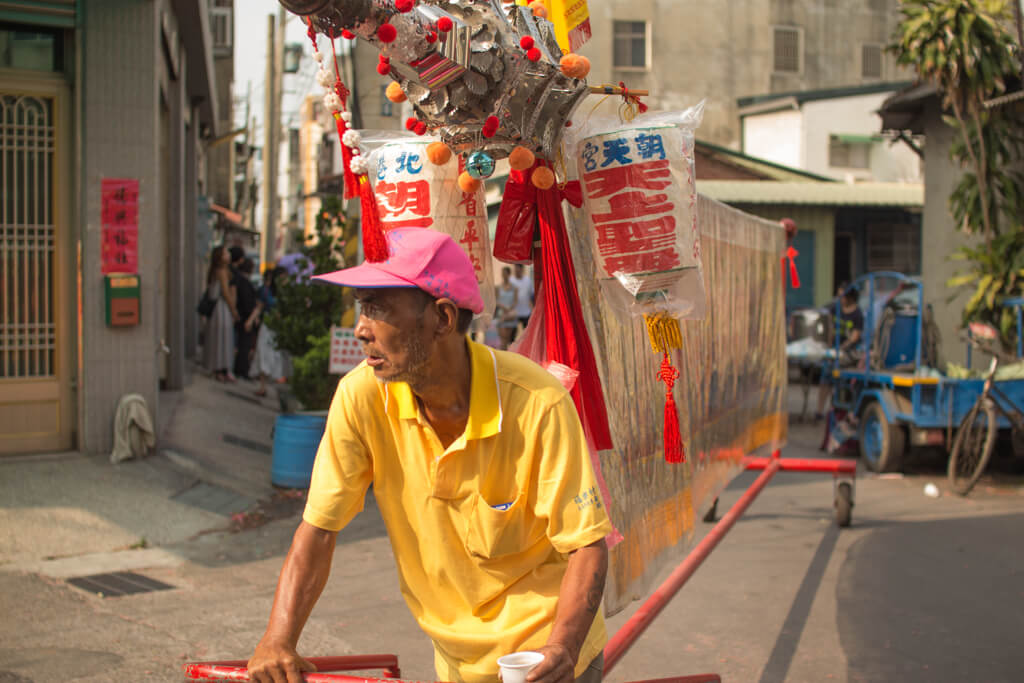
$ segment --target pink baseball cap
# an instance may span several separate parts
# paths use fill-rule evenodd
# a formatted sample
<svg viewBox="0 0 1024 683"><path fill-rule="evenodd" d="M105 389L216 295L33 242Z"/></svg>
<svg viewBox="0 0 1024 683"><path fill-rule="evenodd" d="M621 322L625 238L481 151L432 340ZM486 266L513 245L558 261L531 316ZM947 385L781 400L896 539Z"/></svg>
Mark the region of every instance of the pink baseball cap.
<svg viewBox="0 0 1024 683"><path fill-rule="evenodd" d="M398 228L386 232L389 258L382 262L365 262L357 266L316 276L312 279L345 286L370 289L376 288L417 287L436 298L448 298L461 308L466 308L479 315L484 307L474 268L467 254L449 235L425 228Z"/></svg>

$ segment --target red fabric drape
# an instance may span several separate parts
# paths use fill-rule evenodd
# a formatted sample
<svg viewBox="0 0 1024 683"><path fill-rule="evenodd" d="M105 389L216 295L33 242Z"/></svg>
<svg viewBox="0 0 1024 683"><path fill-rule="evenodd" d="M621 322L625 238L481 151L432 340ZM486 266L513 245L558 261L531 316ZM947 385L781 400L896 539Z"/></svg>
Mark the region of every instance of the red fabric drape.
<svg viewBox="0 0 1024 683"><path fill-rule="evenodd" d="M579 371L580 375L571 393L581 419L592 436L596 450L610 449L613 445L610 434L603 392L589 335L584 323L581 305L576 286L576 278L561 205L565 193L556 186L548 190L539 190L529 183L526 174L520 174L520 179L509 178L509 183L521 182L534 190L537 221L542 247L536 255L536 268L543 283L541 290L544 301L543 317L547 359L561 363Z"/></svg>

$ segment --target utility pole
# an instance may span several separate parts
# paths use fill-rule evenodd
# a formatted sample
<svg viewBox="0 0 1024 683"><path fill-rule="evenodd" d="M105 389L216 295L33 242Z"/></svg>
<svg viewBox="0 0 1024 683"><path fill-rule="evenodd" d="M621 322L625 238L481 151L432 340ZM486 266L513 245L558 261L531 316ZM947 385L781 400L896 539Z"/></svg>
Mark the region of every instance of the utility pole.
<svg viewBox="0 0 1024 683"><path fill-rule="evenodd" d="M276 182L276 157L277 153L275 135L277 115L275 110L276 96L274 91L277 83L275 71L276 57L275 19L273 15L268 15L268 22L266 51L266 70L264 84L264 140L262 156L264 226L261 243L261 268L274 260L274 246L276 242L276 207L277 201Z"/></svg>

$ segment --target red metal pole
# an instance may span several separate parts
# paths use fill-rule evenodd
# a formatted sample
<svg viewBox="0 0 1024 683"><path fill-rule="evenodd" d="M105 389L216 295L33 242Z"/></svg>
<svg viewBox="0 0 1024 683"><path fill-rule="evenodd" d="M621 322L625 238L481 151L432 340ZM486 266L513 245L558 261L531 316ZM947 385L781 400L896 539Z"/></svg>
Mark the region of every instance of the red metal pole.
<svg viewBox="0 0 1024 683"><path fill-rule="evenodd" d="M606 676L667 604L698 568L780 468L779 453L777 450L762 473L700 543L690 553L687 557L609 641L604 651L604 675Z"/></svg>
<svg viewBox="0 0 1024 683"><path fill-rule="evenodd" d="M773 462L778 462L780 471L826 473L856 475L857 462L853 460L802 458L788 458L748 457L743 460L744 468L748 470L763 470Z"/></svg>

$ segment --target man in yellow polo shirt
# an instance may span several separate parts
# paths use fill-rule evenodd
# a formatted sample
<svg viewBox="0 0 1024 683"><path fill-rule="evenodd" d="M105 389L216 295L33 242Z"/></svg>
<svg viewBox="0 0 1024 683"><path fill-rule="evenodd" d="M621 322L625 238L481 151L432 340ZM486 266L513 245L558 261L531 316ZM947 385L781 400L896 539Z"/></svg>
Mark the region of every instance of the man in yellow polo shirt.
<svg viewBox="0 0 1024 683"><path fill-rule="evenodd" d="M478 345L465 337L473 315L484 308L469 258L449 236L416 227L388 232L389 259L320 276L326 282L355 287L362 311L355 331L368 359L339 382L316 459L306 510L282 569L268 627L248 665L252 681L297 683L312 666L296 653L299 635L328 578L337 534L360 510L371 482L391 541L404 598L421 627L433 641L439 681L496 682L499 656L522 650L537 650L546 657L527 677L531 683L599 682L606 634L600 607L607 568L607 550L603 538L612 529L597 489L582 428L570 395L550 374L524 357Z"/></svg>

